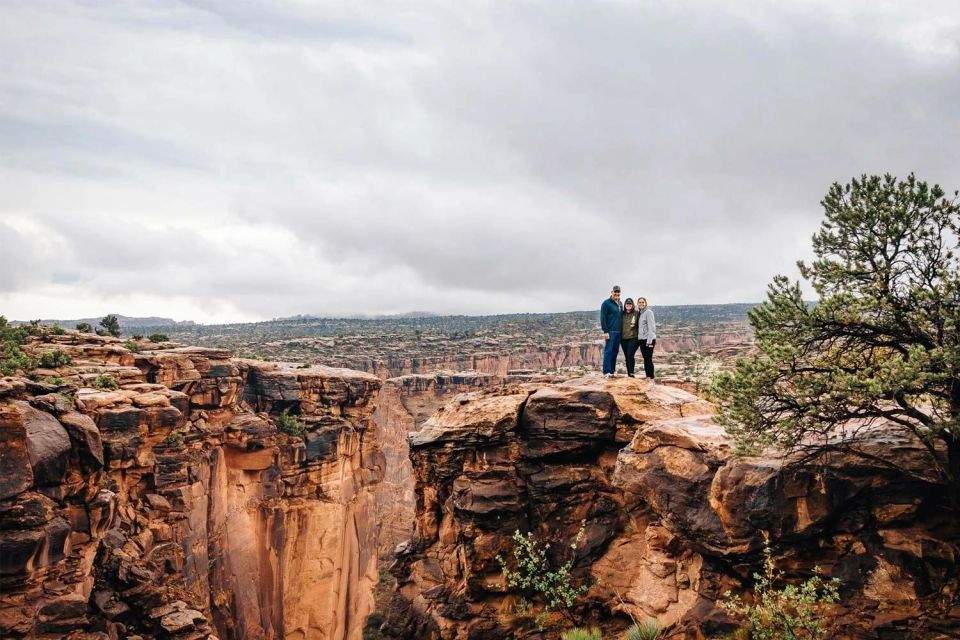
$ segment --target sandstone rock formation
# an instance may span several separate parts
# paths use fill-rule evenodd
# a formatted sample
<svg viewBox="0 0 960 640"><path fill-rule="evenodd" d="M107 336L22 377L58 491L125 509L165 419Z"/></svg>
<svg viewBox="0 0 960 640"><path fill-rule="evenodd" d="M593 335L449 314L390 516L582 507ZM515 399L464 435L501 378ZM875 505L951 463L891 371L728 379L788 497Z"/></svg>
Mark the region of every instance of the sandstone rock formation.
<svg viewBox="0 0 960 640"><path fill-rule="evenodd" d="M372 601L377 572L374 487L385 468L371 421L381 381L370 374L319 367L304 368L235 359L220 349L175 347L132 353L113 339L70 333L26 346L36 354L58 347L73 356L73 364L37 374L58 377L48 384L14 377L0 380L0 637L80 637L359 638ZM305 437L277 430L278 414L296 415L306 425ZM118 390L97 390L89 385L102 374L120 382Z"/></svg>
<svg viewBox="0 0 960 640"><path fill-rule="evenodd" d="M628 613L639 619L657 618L671 637L708 638L733 630L732 621L715 603L728 588L741 593L752 586L751 573L758 569L763 532L769 533L778 565L793 579L808 575L815 565L842 581L842 602L835 613L844 638L949 638L960 634L960 607L957 603L959 526L934 484L926 481L921 444L881 431L870 446L897 452L904 473L862 458L839 456L819 461L815 467L786 466L775 458L735 459L721 429L710 420L711 406L682 390L628 379L588 377L555 384L527 384L457 396L410 438L417 502L415 537L400 549L392 570L398 583L384 631L393 638L466 639L540 637L529 615L504 588L497 554L509 557L513 530L529 531L552 543L556 560L583 525L583 540L576 552L575 576L591 585L579 614L615 634L629 625ZM554 618L546 637L554 637L562 622Z"/></svg>

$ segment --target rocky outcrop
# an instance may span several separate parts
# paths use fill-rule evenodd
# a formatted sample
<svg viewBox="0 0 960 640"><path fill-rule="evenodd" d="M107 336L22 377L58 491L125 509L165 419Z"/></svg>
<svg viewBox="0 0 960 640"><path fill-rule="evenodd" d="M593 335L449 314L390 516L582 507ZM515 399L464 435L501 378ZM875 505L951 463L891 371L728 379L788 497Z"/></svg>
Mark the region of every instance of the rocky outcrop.
<svg viewBox="0 0 960 640"><path fill-rule="evenodd" d="M112 339L72 333L47 338L54 343L27 345L35 354L57 347L72 355L73 364L40 373L49 383L13 378L0 379L0 583L0 635L7 637L88 637L265 638L360 638L366 615L372 610L377 571L374 487L382 475L385 461L377 446L372 418L381 380L364 373L319 367L297 368L286 365L234 359L224 350L173 346L132 353ZM119 381L118 390L99 390L90 386L99 375ZM277 428L279 415L296 417L289 432Z"/></svg>
<svg viewBox="0 0 960 640"><path fill-rule="evenodd" d="M590 377L555 384L523 385L457 396L410 438L417 502L415 536L399 550L392 571L398 582L384 631L392 638L469 639L539 637L528 611L505 589L497 554L509 558L514 530L530 531L550 543L553 560L558 562L582 526L582 540L575 553L574 577L591 585L577 614L615 634L635 619L656 618L672 637L716 637L733 629L733 623L716 603L725 590L748 591L760 561L763 536L769 534L777 564L792 578L809 575L815 565L842 582L842 601L835 614L843 637L857 638L954 637L960 628L957 522L934 483L926 481L922 445L883 429L865 446L897 452L900 471L862 457L842 456L819 460L816 467L789 465L775 458L735 458L721 428L711 422L711 406L684 391L633 380ZM548 625L547 638L565 626L556 616Z"/></svg>

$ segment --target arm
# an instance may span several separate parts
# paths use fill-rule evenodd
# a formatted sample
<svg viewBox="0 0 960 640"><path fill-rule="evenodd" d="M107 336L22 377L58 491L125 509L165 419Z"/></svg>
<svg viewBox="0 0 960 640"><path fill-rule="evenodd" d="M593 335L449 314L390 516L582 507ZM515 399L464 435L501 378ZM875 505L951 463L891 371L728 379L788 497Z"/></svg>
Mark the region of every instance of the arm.
<svg viewBox="0 0 960 640"><path fill-rule="evenodd" d="M654 313L651 308L647 310L648 316L648 341L651 342L655 341L657 337L656 332L656 323Z"/></svg>

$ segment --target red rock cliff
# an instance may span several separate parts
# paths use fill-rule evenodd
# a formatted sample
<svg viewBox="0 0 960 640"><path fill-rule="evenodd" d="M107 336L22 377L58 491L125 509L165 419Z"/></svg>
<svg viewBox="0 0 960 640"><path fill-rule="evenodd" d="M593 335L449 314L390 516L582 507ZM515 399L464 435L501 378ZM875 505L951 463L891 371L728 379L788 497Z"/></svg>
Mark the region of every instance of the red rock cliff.
<svg viewBox="0 0 960 640"><path fill-rule="evenodd" d="M284 365L231 359L228 352L216 349L170 348L132 354L112 340L69 335L52 337L56 345L29 345L37 352L59 347L73 356L73 365L40 374L63 376L67 384L48 385L11 377L0 381L0 598L0 635L7 637L62 637L70 632L91 637L263 638L360 638L377 577L374 487L384 468L371 422L380 381L370 374L317 367L298 370ZM307 425L304 438L277 431L276 415L294 414ZM105 392L88 386L101 373L120 381L120 389Z"/></svg>
<svg viewBox="0 0 960 640"><path fill-rule="evenodd" d="M958 527L934 486L879 465L844 456L822 461L816 468L787 467L775 459L735 459L721 429L710 420L711 406L682 390L626 379L607 381L593 377L557 384L520 386L457 396L409 439L416 484L416 535L399 552L392 571L399 581L384 630L394 638L469 639L541 637L504 587L497 555L509 556L513 530L532 531L559 550L574 538L581 522L586 522L584 538L576 553L575 576L592 584L580 612L586 621L618 634L630 623L624 613L659 619L671 637L712 638L732 629L731 622L715 603L725 590L748 591L760 560L761 530L770 533L777 562L792 577L808 575L814 565L842 581L843 601L836 613L843 638L953 638L960 629L960 608L956 604ZM921 444L880 432L872 446L898 451L901 467L923 477ZM547 637L565 626L555 618Z"/></svg>

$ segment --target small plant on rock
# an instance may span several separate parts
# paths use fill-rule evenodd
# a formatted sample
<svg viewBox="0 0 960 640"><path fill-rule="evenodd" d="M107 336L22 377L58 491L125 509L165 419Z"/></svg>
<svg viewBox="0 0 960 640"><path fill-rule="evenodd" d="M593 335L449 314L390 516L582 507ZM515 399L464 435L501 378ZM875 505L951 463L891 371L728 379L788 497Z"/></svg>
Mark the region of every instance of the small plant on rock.
<svg viewBox="0 0 960 640"><path fill-rule="evenodd" d="M185 446L183 435L181 432L173 431L164 438L163 443L167 446L176 449L183 449Z"/></svg>
<svg viewBox="0 0 960 640"><path fill-rule="evenodd" d="M141 346L134 340L128 340L123 343L124 348L125 348L132 353L139 353L141 350Z"/></svg>
<svg viewBox="0 0 960 640"><path fill-rule="evenodd" d="M283 432L295 437L304 438L306 435L306 424L300 419L294 416L286 414L281 414L277 419L278 428Z"/></svg>
<svg viewBox="0 0 960 640"><path fill-rule="evenodd" d="M48 377L43 379L42 382L46 384L57 386L61 386L66 384L68 382L64 378L58 376L54 377Z"/></svg>
<svg viewBox="0 0 960 640"><path fill-rule="evenodd" d="M165 342L169 340L168 336L165 334L159 333L155 333L148 336L147 339L152 342Z"/></svg>
<svg viewBox="0 0 960 640"><path fill-rule="evenodd" d="M379 611L374 611L368 616L363 629L363 640L376 640L381 638L380 629L384 621L384 615Z"/></svg>
<svg viewBox="0 0 960 640"><path fill-rule="evenodd" d="M585 521L570 546L570 558L559 567L554 570L548 558L549 543L538 541L532 533L522 534L517 529L512 537L514 544L512 569L502 556L498 555L497 560L502 568L507 587L525 596L539 600L543 606L543 610L535 619L541 631L551 611L558 611L573 624L579 622L573 612L573 607L579 598L588 590L588 586L572 576L572 572L576 551L585 533Z"/></svg>
<svg viewBox="0 0 960 640"><path fill-rule="evenodd" d="M93 327L89 323L85 322L80 322L75 325L76 330L82 333L93 333Z"/></svg>
<svg viewBox="0 0 960 640"><path fill-rule="evenodd" d="M776 568L769 542L764 543L764 574L754 573L755 591L752 604L747 604L738 596L727 591L720 602L720 606L733 614L747 619L750 640L821 640L829 636L831 625L829 618L833 603L839 600L839 579L824 581L819 574L819 568L815 567L813 576L799 585L778 586L783 580L783 572Z"/></svg>
<svg viewBox="0 0 960 640"><path fill-rule="evenodd" d="M49 369L52 368L56 368L72 364L72 359L70 355L61 349L57 349L50 352L46 352L42 354L39 363L41 367Z"/></svg>
<svg viewBox="0 0 960 640"><path fill-rule="evenodd" d="M636 623L628 629L623 640L659 640L662 635L662 628L660 624L657 620L651 618L640 623Z"/></svg>
<svg viewBox="0 0 960 640"><path fill-rule="evenodd" d="M102 390L115 390L119 388L119 385L114 377L104 374L102 374L92 381L91 386L94 388Z"/></svg>

